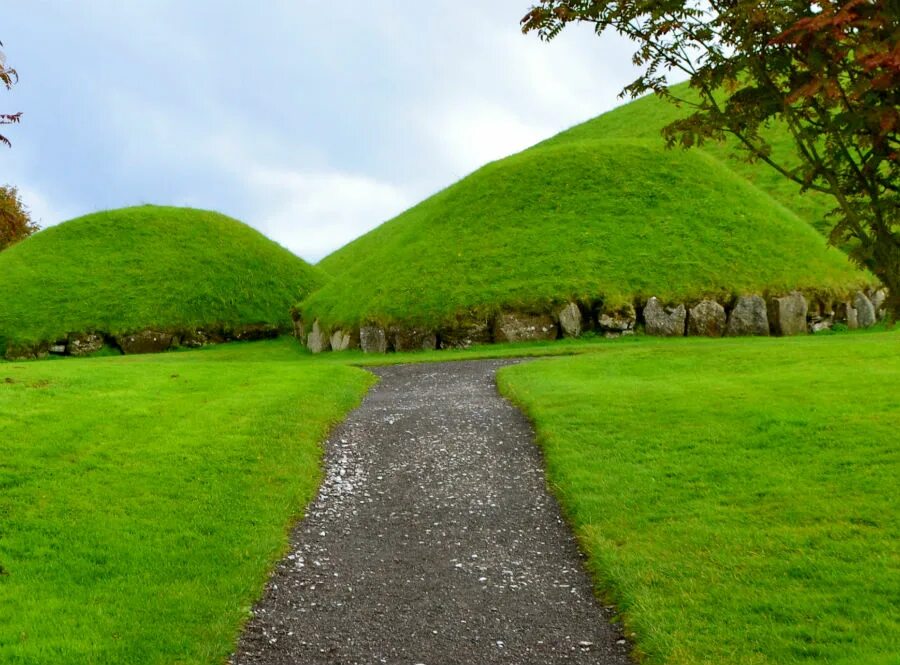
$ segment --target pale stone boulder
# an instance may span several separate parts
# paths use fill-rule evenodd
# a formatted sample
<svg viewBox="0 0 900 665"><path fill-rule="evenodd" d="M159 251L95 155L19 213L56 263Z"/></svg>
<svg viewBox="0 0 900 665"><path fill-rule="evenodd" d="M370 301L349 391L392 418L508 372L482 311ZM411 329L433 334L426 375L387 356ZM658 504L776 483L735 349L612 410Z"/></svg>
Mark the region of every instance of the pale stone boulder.
<svg viewBox="0 0 900 665"><path fill-rule="evenodd" d="M558 332L556 325L551 317L545 314L530 314L515 312L505 312L497 316L494 325L494 338L497 343L508 342L550 340L557 340Z"/></svg>
<svg viewBox="0 0 900 665"><path fill-rule="evenodd" d="M763 298L757 295L739 297L729 317L726 332L727 336L768 336L770 332L766 304Z"/></svg>
<svg viewBox="0 0 900 665"><path fill-rule="evenodd" d="M887 313L886 303L887 299L887 289L877 289L872 295L870 299L875 310L877 320L881 320L885 318Z"/></svg>
<svg viewBox="0 0 900 665"><path fill-rule="evenodd" d="M102 349L104 342L104 336L94 333L85 333L83 334L75 334L69 335L68 339L67 352L71 355L76 357L89 355Z"/></svg>
<svg viewBox="0 0 900 665"><path fill-rule="evenodd" d="M598 318L598 326L600 331L608 338L615 338L624 335L632 335L637 321L636 311L630 303L618 309L614 310L607 309L601 312Z"/></svg>
<svg viewBox="0 0 900 665"><path fill-rule="evenodd" d="M645 331L648 335L666 337L684 336L687 314L684 305L679 305L675 307L664 307L657 297L651 297L644 308Z"/></svg>
<svg viewBox="0 0 900 665"><path fill-rule="evenodd" d="M794 291L786 296L771 298L768 304L768 315L771 332L779 336L789 336L805 334L808 332L807 319L809 308L806 298L799 292Z"/></svg>
<svg viewBox="0 0 900 665"><path fill-rule="evenodd" d="M313 354L318 354L324 352L329 351L331 347L330 336L323 332L320 326L318 319L316 319L307 337L307 346Z"/></svg>
<svg viewBox="0 0 900 665"><path fill-rule="evenodd" d="M360 330L360 346L364 353L380 353L382 354L387 352L387 336L384 328L372 325L373 326L363 326Z"/></svg>
<svg viewBox="0 0 900 665"><path fill-rule="evenodd" d="M330 343L332 351L345 351L352 348L355 348L354 341L354 336L349 332L339 329L332 333L330 340Z"/></svg>
<svg viewBox="0 0 900 665"><path fill-rule="evenodd" d="M853 306L857 313L857 323L859 328L868 328L874 325L877 321L875 307L868 297L863 292L857 292L854 297L853 302Z"/></svg>
<svg viewBox="0 0 900 665"><path fill-rule="evenodd" d="M569 303L564 308L559 311L558 316L559 324L564 337L575 338L581 336L583 329L583 317L580 309L576 303Z"/></svg>
<svg viewBox="0 0 900 665"><path fill-rule="evenodd" d="M688 335L693 336L720 337L724 335L727 323L727 319L724 307L714 300L704 300L689 310L688 325Z"/></svg>

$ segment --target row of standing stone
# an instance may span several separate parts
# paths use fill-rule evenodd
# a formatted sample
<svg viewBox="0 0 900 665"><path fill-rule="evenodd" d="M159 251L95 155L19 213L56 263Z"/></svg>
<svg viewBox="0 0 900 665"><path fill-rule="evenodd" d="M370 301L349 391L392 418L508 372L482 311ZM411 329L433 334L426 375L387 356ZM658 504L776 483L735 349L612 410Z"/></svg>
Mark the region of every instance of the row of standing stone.
<svg viewBox="0 0 900 665"><path fill-rule="evenodd" d="M668 337L683 336L785 336L819 332L830 328L836 323L844 323L850 328L869 328L885 315L886 291L879 290L867 293L860 291L848 300L836 302L818 298L810 301L800 291L766 299L758 295L740 296L727 308L715 300L707 299L693 305L666 304L654 296L641 306L628 305L610 310L588 311L572 301L553 313L503 312L492 318L464 317L437 330L401 325L391 326L367 325L360 328L325 330L316 319L308 331L302 320L295 321L295 334L315 353L361 348L366 353L462 348L477 344L552 340L561 337L578 337L586 331L595 331L609 338L632 335L641 322L647 335Z"/></svg>

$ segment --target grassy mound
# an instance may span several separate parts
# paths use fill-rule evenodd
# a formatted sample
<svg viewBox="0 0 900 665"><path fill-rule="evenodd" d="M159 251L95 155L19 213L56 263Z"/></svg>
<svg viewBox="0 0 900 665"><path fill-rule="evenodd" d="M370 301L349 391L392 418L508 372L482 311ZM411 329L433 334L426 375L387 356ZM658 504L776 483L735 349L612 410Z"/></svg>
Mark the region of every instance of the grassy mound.
<svg viewBox="0 0 900 665"><path fill-rule="evenodd" d="M642 141L657 147L664 143L660 133L664 126L689 113L689 108L679 107L652 94L629 103L570 129L544 142L541 147L593 139L622 139ZM730 140L723 143L709 142L697 149L717 159L725 166L752 183L828 237L829 224L824 217L837 205L832 198L819 192L811 191L801 194L798 185L786 179L774 169L762 163L754 164L747 162L736 141ZM777 162L792 166L799 162L794 155L795 146L790 135L782 125L774 123L763 134L772 147L772 156ZM672 88L676 96L689 100L697 98L685 83Z"/></svg>
<svg viewBox="0 0 900 665"><path fill-rule="evenodd" d="M339 250L319 264L335 278L303 304L304 319L319 318L325 327L357 325L368 322L440 326L464 312L490 313L502 309L540 309L570 300L615 305L652 296L674 301L801 289L813 293L840 294L871 282L869 277L857 271L840 251L827 247L823 237L770 195L703 151L666 151L659 143L568 135L491 164Z"/></svg>
<svg viewBox="0 0 900 665"><path fill-rule="evenodd" d="M227 328L251 324L290 326L290 307L323 282L320 271L246 225L217 213L183 208L144 206L91 214L48 229L0 254L0 350L10 343L52 342L74 332L97 331L113 335L149 329L187 329L216 326Z"/></svg>

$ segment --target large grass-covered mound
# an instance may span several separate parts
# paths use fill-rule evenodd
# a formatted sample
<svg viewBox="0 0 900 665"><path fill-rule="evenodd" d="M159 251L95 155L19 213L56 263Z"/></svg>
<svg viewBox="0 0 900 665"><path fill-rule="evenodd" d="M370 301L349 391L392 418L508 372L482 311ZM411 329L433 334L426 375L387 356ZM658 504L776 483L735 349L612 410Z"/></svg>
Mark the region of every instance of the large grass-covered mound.
<svg viewBox="0 0 900 665"><path fill-rule="evenodd" d="M319 265L335 278L302 304L305 321L319 320L324 329L375 323L439 327L464 313L489 315L503 309L538 311L573 300L594 306L598 301L614 306L655 297L674 303L711 297L726 301L734 295L780 293L798 289L812 294L841 295L872 282L870 277L856 270L841 251L829 247L820 233L771 195L706 151L665 150L660 140L620 138L627 133L621 127L608 138L602 131L570 133L489 165L332 254Z"/></svg>
<svg viewBox="0 0 900 665"><path fill-rule="evenodd" d="M0 254L0 355L6 346L57 341L71 333L98 332L113 336L146 330L225 329L261 324L286 328L290 326L290 307L323 282L320 271L246 225L218 213L184 208L142 206L92 214L47 229Z"/></svg>
<svg viewBox="0 0 900 665"><path fill-rule="evenodd" d="M661 133L665 126L690 112L691 108L683 104L678 105L650 94L570 129L544 142L542 146L557 145L589 139L624 139L644 142L657 147L664 142ZM752 163L746 159L747 155L734 138L723 142L707 141L697 149L719 160L725 166L751 182L827 236L831 225L826 218L827 214L836 207L835 201L827 195L811 190L801 194L799 185L787 179L771 167L760 162ZM772 159L789 168L799 166L794 140L783 124L773 123L761 132L770 145ZM672 88L673 96L693 102L698 96L685 83Z"/></svg>

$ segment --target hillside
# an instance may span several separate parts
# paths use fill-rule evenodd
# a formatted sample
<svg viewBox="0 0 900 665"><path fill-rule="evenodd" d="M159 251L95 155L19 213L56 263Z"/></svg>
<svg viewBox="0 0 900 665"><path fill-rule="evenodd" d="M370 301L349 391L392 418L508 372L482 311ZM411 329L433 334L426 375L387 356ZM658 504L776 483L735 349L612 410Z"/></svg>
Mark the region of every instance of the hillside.
<svg viewBox="0 0 900 665"><path fill-rule="evenodd" d="M323 282L320 271L246 225L218 213L182 208L143 206L91 214L45 230L0 254L0 348L64 340L69 333L97 332L112 336L149 329L167 331L203 329L215 333L249 325L263 325L280 328L290 327L290 307Z"/></svg>
<svg viewBox="0 0 900 665"><path fill-rule="evenodd" d="M654 146L664 144L660 133L663 127L689 112L689 107L680 107L651 94L626 104L598 117L576 126L542 143L537 147L557 145L589 139L621 139L645 141ZM745 158L746 153L739 148L736 140L731 139L723 143L707 142L697 149L717 159L723 164L764 191L827 237L829 225L824 217L836 206L831 198L819 192L811 191L801 194L799 186L785 178L774 169L763 163L750 163ZM797 165L792 139L782 125L776 123L763 133L771 145L773 158L781 164ZM690 100L696 95L684 83L673 88L674 95Z"/></svg>
<svg viewBox="0 0 900 665"><path fill-rule="evenodd" d="M591 139L588 124L526 151L487 166L332 254L319 264L335 278L302 305L305 320L319 319L325 328L356 326L367 322L438 327L462 313L493 313L503 309L538 311L573 299L589 306L600 300L608 307L654 296L673 303L715 297L726 300L736 294L778 292L799 289L818 294L843 294L872 280L855 269L840 251L827 247L824 238L794 213L706 152L666 150L650 140Z"/></svg>

